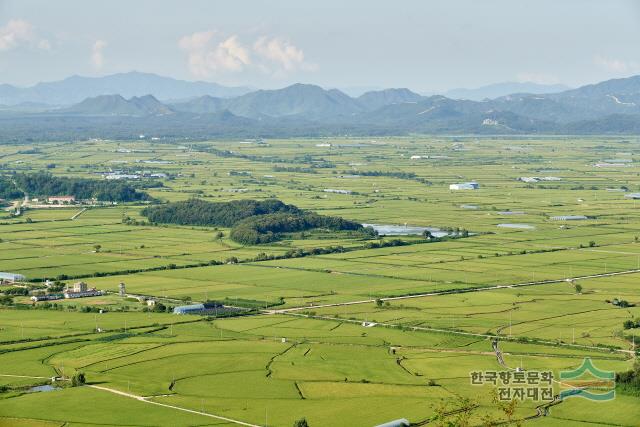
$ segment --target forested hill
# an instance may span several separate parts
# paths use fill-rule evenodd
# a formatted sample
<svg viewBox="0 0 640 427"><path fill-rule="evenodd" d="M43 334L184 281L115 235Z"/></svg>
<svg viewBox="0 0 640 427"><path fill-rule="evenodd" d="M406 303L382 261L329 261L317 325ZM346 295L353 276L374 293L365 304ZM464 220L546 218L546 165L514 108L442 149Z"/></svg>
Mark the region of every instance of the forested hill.
<svg viewBox="0 0 640 427"><path fill-rule="evenodd" d="M232 227L231 238L236 241L243 244L256 244L272 242L280 239L284 233L296 232L315 229L326 229L336 231L344 230L356 232L364 236L372 236L376 233L371 229L363 227L360 223L333 216L324 216L309 211L305 211L293 205L288 205L277 199L260 200L243 200L213 203L197 199L190 200L148 207L141 212L152 222L189 225Z"/></svg>
<svg viewBox="0 0 640 427"><path fill-rule="evenodd" d="M196 199L149 207L143 210L142 214L146 216L151 222L185 225L214 226L231 227L241 220L252 216L277 213L287 213L298 214L302 211L293 205L288 205L279 200L273 199L261 200L240 200L214 203Z"/></svg>
<svg viewBox="0 0 640 427"><path fill-rule="evenodd" d="M145 192L139 190L125 182L78 178L57 177L45 172L39 172L32 174L21 173L10 175L0 176L0 198L7 199L15 199L24 197L25 193L32 197L40 197L70 195L80 200L96 199L100 201L117 202L129 202L151 200L150 196Z"/></svg>

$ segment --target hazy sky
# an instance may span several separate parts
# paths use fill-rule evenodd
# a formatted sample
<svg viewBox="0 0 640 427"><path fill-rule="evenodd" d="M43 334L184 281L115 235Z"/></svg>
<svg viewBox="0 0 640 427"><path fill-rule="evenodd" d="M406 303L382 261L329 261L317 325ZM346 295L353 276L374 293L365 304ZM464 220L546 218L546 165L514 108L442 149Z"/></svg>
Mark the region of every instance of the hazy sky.
<svg viewBox="0 0 640 427"><path fill-rule="evenodd" d="M252 0L201 1L125 0L92 1L82 0L0 0L0 82L24 85L59 79L75 74L95 76L133 70L145 71L190 80L208 80L230 85L247 85L257 87L279 87L296 82L316 83L328 87L407 87L419 91L438 91L459 87L473 87L502 81L532 81L544 83L562 83L572 86L640 73L640 1L612 0L444 0L440 1L418 0Z"/></svg>

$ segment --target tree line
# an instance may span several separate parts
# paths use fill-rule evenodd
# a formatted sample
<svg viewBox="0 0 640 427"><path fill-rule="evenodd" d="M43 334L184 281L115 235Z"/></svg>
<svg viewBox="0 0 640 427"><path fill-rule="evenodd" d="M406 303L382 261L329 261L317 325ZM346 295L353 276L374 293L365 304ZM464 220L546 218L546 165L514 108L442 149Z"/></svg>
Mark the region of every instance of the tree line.
<svg viewBox="0 0 640 427"><path fill-rule="evenodd" d="M116 202L127 202L151 200L150 196L146 193L125 182L119 181L100 180L71 177L56 177L47 172L38 172L33 174L17 173L10 176L0 176L0 198L9 199L16 199L24 197L26 192L31 197L38 196L42 197L49 196L73 196L77 199L83 200L94 199L101 201ZM162 184L156 182L156 186Z"/></svg>

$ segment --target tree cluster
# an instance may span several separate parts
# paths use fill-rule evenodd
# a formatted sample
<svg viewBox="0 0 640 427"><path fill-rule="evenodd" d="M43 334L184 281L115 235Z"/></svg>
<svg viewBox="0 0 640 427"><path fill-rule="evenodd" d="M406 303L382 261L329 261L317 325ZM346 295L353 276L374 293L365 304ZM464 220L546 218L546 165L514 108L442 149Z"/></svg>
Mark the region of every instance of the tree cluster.
<svg viewBox="0 0 640 427"><path fill-rule="evenodd" d="M47 172L40 172L31 174L18 173L11 176L0 177L0 198L13 199L24 197L25 192L31 196L55 196L70 195L82 200L95 199L100 201L117 202L128 202L150 200L150 196L144 192L138 190L126 182L62 177L56 177Z"/></svg>
<svg viewBox="0 0 640 427"><path fill-rule="evenodd" d="M376 232L371 229L365 228L359 223L334 216L325 216L302 210L293 205L288 205L277 199L257 200L238 200L227 202L212 203L198 199L189 200L144 208L142 212L152 223L170 223L184 225L215 226L232 227L230 237L235 241L246 245L272 242L280 239L283 233L297 232L315 229L323 229L335 231L345 230L360 233L365 237L374 237Z"/></svg>
<svg viewBox="0 0 640 427"><path fill-rule="evenodd" d="M261 201L255 200L236 200L228 202L209 202L195 198L189 200L148 207L141 212L152 222L185 225L212 226L232 227L241 220L252 216L270 214L281 212L292 213L302 212L298 208L292 205L287 205L277 199L269 199Z"/></svg>
<svg viewBox="0 0 640 427"><path fill-rule="evenodd" d="M250 217L236 224L231 231L230 236L234 241L244 244L256 244L272 242L278 240L282 233L296 232L320 228L329 230L338 231L342 230L355 231L364 230L364 227L359 223L343 219L344 218L333 216L324 216L309 212L301 212L299 213L280 213L261 215Z"/></svg>
<svg viewBox="0 0 640 427"><path fill-rule="evenodd" d="M640 328L640 319L636 319L635 321L631 319L629 319L625 321L624 320L623 325L624 329L629 329Z"/></svg>

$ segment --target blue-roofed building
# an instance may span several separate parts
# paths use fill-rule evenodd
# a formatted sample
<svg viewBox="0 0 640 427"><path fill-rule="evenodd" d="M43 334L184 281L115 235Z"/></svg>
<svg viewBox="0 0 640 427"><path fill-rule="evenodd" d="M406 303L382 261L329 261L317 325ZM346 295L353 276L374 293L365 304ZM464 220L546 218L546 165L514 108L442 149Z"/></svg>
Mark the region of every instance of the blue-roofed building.
<svg viewBox="0 0 640 427"><path fill-rule="evenodd" d="M242 311L245 309L240 309L233 307L226 307L221 303L214 301L208 301L201 303L175 307L173 311L174 314L196 314L201 315L216 316L233 312Z"/></svg>
<svg viewBox="0 0 640 427"><path fill-rule="evenodd" d="M566 221L581 220L585 220L590 219L586 216L582 215L562 215L560 216L554 216L550 218L551 220L558 221Z"/></svg>
<svg viewBox="0 0 640 427"><path fill-rule="evenodd" d="M0 283L4 282L9 283L21 282L26 280L26 278L24 275L12 273L2 272L0 272Z"/></svg>
<svg viewBox="0 0 640 427"><path fill-rule="evenodd" d="M206 310L204 304L190 304L192 305L178 306L173 309L173 313L182 315L183 314L197 314L202 312Z"/></svg>

